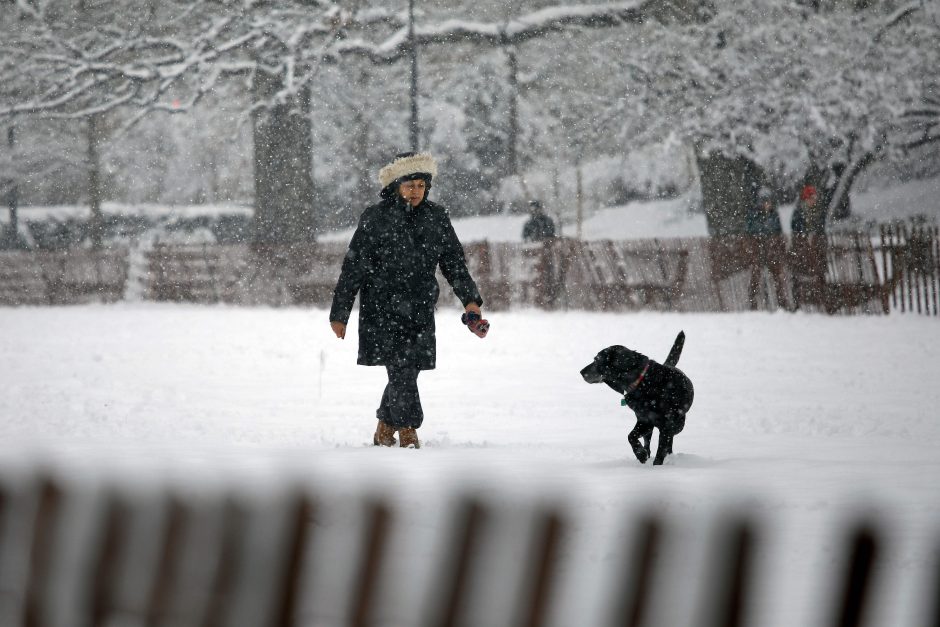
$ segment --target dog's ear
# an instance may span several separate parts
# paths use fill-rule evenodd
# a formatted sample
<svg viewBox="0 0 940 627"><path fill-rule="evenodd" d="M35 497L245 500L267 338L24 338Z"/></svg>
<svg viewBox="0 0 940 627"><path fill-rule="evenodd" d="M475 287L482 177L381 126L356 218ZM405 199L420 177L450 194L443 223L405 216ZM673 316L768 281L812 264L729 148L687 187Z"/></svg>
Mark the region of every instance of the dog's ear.
<svg viewBox="0 0 940 627"><path fill-rule="evenodd" d="M641 369L647 360L645 356L635 351L626 348L622 346L611 347L617 349L611 355L610 366L620 373L629 373Z"/></svg>
<svg viewBox="0 0 940 627"><path fill-rule="evenodd" d="M621 350L625 350L623 346L610 346L600 351L594 358L594 364L598 369L600 371L606 373L616 370L617 367L618 355Z"/></svg>

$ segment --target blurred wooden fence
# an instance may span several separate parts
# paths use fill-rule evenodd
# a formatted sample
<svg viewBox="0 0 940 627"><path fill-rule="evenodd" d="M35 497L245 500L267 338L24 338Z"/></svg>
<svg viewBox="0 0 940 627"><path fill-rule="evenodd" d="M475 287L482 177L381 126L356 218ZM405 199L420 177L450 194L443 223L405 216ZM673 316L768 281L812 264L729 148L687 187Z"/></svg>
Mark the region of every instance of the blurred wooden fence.
<svg viewBox="0 0 940 627"><path fill-rule="evenodd" d="M834 233L822 238L792 238L771 242L740 236L623 241L558 239L542 244L476 242L465 245L469 266L490 309L537 307L542 309L697 311L735 311L782 308L845 314L907 312L936 315L940 306L940 241L936 227L882 226L878 237L855 233ZM345 251L345 243L320 243L288 250L271 249L260 251L246 245L158 245L144 255L141 269L132 277L124 248L97 252L82 250L52 253L0 252L0 304L44 304L119 300L131 286L147 300L175 302L328 306ZM451 292L442 284L443 295Z"/></svg>
<svg viewBox="0 0 940 627"><path fill-rule="evenodd" d="M158 245L147 254L147 274L145 278L145 295L149 300L179 302L289 305L329 305L333 291L346 250L346 244L317 244L306 248L296 247L290 250L269 249L258 250L246 245L203 245L188 246Z"/></svg>
<svg viewBox="0 0 940 627"><path fill-rule="evenodd" d="M26 474L18 478L0 477L0 624L9 627L197 626L248 627L404 625L422 627L459 625L529 627L566 624L644 627L740 627L762 623L753 611L760 587L779 564L768 563L769 525L754 511L731 507L711 515L682 508L669 512L624 501L620 532L593 537L604 559L595 564L591 586L570 575L586 547L570 540L577 531L572 510L533 498L514 499L511 515L493 501L469 493L443 506L436 551L428 551L433 535L409 526L406 513L387 500L349 491L330 496L315 492L315 482L286 488L290 480L260 489L229 485L122 485ZM883 592L891 582L878 577L879 567L893 558L885 530L876 517L858 517L834 524L835 552L813 576L815 589L828 591L809 612L816 627L858 627L870 624L876 603L889 601ZM924 625L940 625L935 592L940 584L940 570L934 568L920 598L895 599L895 603L917 604ZM428 576L419 576L420 554L430 561ZM404 537L411 543L402 554L393 544ZM777 599L781 607L793 608L793 600ZM330 516L345 508L349 516ZM935 558L932 545L923 550Z"/></svg>
<svg viewBox="0 0 940 627"><path fill-rule="evenodd" d="M937 226L911 225L901 223L880 226L882 265L886 270L886 276L890 277L890 297L892 309L903 312L914 312L937 316L940 305L940 239Z"/></svg>
<svg viewBox="0 0 940 627"><path fill-rule="evenodd" d="M0 305L31 305L74 304L90 302L115 302L123 298L128 272L128 249L117 247L98 251L83 249L49 252L0 251Z"/></svg>

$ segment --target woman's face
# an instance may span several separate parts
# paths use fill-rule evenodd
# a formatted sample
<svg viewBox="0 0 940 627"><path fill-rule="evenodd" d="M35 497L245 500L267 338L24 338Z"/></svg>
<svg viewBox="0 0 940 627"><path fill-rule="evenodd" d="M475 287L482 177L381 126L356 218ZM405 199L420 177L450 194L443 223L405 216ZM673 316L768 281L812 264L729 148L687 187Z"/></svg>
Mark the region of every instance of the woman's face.
<svg viewBox="0 0 940 627"><path fill-rule="evenodd" d="M426 182L422 179L416 179L403 182L400 184L399 191L400 195L414 208L421 203L424 198L426 191Z"/></svg>

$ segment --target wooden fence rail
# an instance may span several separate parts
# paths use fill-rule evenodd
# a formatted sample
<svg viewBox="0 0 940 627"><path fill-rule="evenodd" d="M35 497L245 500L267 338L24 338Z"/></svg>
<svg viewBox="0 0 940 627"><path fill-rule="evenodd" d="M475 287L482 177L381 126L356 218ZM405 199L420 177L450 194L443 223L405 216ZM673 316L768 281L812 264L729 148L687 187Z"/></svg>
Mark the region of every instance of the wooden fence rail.
<svg viewBox="0 0 940 627"><path fill-rule="evenodd" d="M625 507L622 534L596 537L605 555L603 591L586 593L576 577L561 577L578 563L578 543L568 542L576 529L564 504L522 500L514 503L517 525L501 514L496 503L469 492L452 502L428 576L419 577L413 559L393 558L392 540L406 513L365 491L322 499L314 483L261 492L231 485L118 488L106 480L90 485L45 474L25 481L4 476L0 493L0 622L7 627L103 627L109 625L251 627L404 625L426 627L461 625L539 626L564 624L573 615L582 625L652 627L742 627L761 623L753 613L757 592L773 563L755 567L771 532L757 512L734 507L684 523L702 531L691 544L680 539L679 511ZM818 627L859 627L869 625L875 599L886 600L878 569L892 558L883 525L873 518L856 517L838 528L832 565L819 571L816 587L832 591L828 603L812 608ZM904 598L903 603L919 603L925 617L933 610L940 577L937 570L922 599ZM329 509L346 505L354 518L330 523ZM491 557L513 553L511 567ZM321 549L327 544L344 546L331 554Z"/></svg>
<svg viewBox="0 0 940 627"><path fill-rule="evenodd" d="M914 313L940 315L940 239L936 226L882 225L879 238L863 233L833 233L828 236L760 239L739 236L613 241L584 241L562 238L540 244L473 242L465 246L468 263L490 309L533 307L545 309L695 311L727 311L793 309L849 314ZM345 252L345 243L320 243L288 250L258 250L246 245L158 245L146 254L142 280L145 299L174 302L328 306ZM128 251L120 248L102 251L77 250L52 253L0 252L0 305L39 305L121 300L128 283ZM441 277L442 294L450 294Z"/></svg>

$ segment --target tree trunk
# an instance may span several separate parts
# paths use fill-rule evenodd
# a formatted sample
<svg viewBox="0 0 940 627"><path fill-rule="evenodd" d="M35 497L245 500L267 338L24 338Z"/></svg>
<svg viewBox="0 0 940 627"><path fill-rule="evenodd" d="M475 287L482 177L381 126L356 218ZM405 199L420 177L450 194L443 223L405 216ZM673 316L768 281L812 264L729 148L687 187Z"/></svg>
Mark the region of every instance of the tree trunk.
<svg viewBox="0 0 940 627"><path fill-rule="evenodd" d="M7 199L9 211L9 222L5 233L0 230L0 248L16 248L19 240L18 211L18 182L15 174L11 179L10 187L7 193ZM11 155L16 154L14 153L16 142L15 123L11 121L7 134L8 146Z"/></svg>
<svg viewBox="0 0 940 627"><path fill-rule="evenodd" d="M88 195L91 214L90 229L90 236L93 250L98 250L102 249L104 227L102 211L102 204L103 196L101 180L101 168L100 147L102 135L100 114L95 114L88 117L87 138Z"/></svg>
<svg viewBox="0 0 940 627"><path fill-rule="evenodd" d="M354 157L350 174L354 178L355 184L350 206L360 208L375 200L377 183L374 170L371 166L374 155L370 155L370 148L373 153L370 129L370 115L372 111L366 108L368 104L364 103L355 107L352 113L352 150ZM361 93L366 93L369 87L370 73L360 70L358 76L357 84Z"/></svg>
<svg viewBox="0 0 940 627"><path fill-rule="evenodd" d="M826 199L829 216L832 220L843 220L851 217L852 213L849 197L849 193L857 178L861 173L877 160L878 156L881 152L881 145L874 150L864 153L856 159L850 162L849 167L843 167L833 171L834 180L832 182L832 188Z"/></svg>
<svg viewBox="0 0 940 627"><path fill-rule="evenodd" d="M314 241L316 236L314 206L313 163L309 89L305 88L298 95L270 104L282 85L281 77L260 72L256 74L253 87L255 103L267 103L257 108L253 114L255 204L254 244L263 248L290 246Z"/></svg>
<svg viewBox="0 0 940 627"><path fill-rule="evenodd" d="M512 176L518 173L517 151L518 133L518 64L515 47L508 47L507 56L509 72L509 119L507 143L507 173Z"/></svg>
<svg viewBox="0 0 940 627"><path fill-rule="evenodd" d="M702 202L705 212L709 235L718 236L743 233L745 229L746 214L749 207L756 203L757 193L764 180L763 170L751 160L743 156L728 157L722 154L713 154L706 157L699 156L697 160L701 183Z"/></svg>

